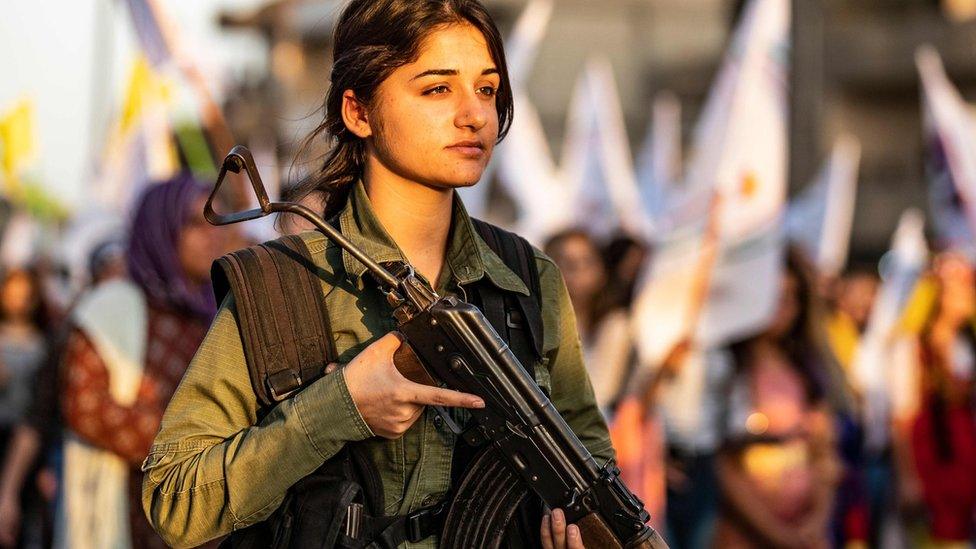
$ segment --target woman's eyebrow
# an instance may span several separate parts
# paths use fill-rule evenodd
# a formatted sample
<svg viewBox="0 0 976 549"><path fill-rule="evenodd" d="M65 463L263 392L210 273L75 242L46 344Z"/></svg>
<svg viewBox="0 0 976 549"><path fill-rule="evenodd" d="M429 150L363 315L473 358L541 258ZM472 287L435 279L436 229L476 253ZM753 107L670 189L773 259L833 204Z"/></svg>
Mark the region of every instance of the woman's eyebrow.
<svg viewBox="0 0 976 549"><path fill-rule="evenodd" d="M413 77L411 81L428 76L457 76L460 72L455 69L431 69L420 73ZM498 68L492 67L482 71L481 75L498 74Z"/></svg>

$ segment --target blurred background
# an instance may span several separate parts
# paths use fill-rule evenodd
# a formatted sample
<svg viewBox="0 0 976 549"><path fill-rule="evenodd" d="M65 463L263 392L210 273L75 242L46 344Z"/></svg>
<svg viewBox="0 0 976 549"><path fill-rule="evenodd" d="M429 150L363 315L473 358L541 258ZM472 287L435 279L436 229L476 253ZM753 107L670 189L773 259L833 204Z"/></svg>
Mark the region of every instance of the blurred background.
<svg viewBox="0 0 976 549"><path fill-rule="evenodd" d="M926 42L937 47L952 79L964 96L969 96L974 82L972 9L965 0L834 1L797 2L793 14L792 87L790 129L790 190L796 191L812 180L838 134L853 134L861 143L862 151L852 253L858 259L870 260L882 254L902 208L925 201L919 83L914 61L914 49ZM550 145L558 155L574 83L589 58L603 55L612 65L631 147L636 150L647 135L651 103L660 91L672 91L681 103L682 138L687 143L744 3L720 0L609 0L600 2L561 0L536 50L526 90L538 110ZM71 210L82 204L110 129L110 122L123 104L125 88L141 44L124 2L85 0L55 7L13 2L2 22L4 55L0 103L10 109L23 98L34 104L36 163L31 170L36 182ZM289 164L297 142L314 123L328 82L330 27L342 2L172 1L162 3L182 49L207 76L206 85L215 101L222 105L237 141L271 140L281 164ZM172 126L199 123L198 101L186 83L176 82L168 108ZM510 31L525 2L500 0L487 3L503 31Z"/></svg>
<svg viewBox="0 0 976 549"><path fill-rule="evenodd" d="M523 233L559 263L572 296L597 400L611 425L621 467L674 547L739 546L972 547L976 506L976 426L974 422L976 205L976 44L976 0L484 0L504 35L516 104L515 122L480 184L461 193L471 214ZM0 19L0 261L5 274L0 299L0 415L5 463L0 483L0 545L44 546L57 539L59 488L64 481L65 433L124 456L136 479L141 458L81 424L132 411L85 410L64 373L71 372L72 311L92 285L122 276L146 190L190 178L210 186L223 155L237 142L251 148L271 194L315 168L294 158L304 136L319 123L330 74L332 28L345 2L301 0L77 0L70 2L8 2ZM203 259L279 235L272 223L210 231ZM168 247L175 249L194 220L199 189L179 194L184 209L158 213L176 222ZM206 283L206 269L179 262L179 284ZM168 397L157 397L142 437L146 451ZM17 302L17 277L26 279L30 297ZM245 206L246 197L231 194L227 205ZM180 262L174 252L158 261Z"/></svg>

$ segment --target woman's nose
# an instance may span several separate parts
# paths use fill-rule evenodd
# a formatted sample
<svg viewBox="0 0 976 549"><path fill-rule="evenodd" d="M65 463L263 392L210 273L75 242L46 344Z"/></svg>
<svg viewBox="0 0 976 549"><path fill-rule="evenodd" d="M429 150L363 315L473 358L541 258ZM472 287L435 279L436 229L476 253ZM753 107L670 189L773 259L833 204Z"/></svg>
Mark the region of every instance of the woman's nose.
<svg viewBox="0 0 976 549"><path fill-rule="evenodd" d="M455 125L460 128L469 127L474 131L478 131L486 125L488 120L488 110L491 104L472 91L463 95L458 106L458 109L455 120Z"/></svg>

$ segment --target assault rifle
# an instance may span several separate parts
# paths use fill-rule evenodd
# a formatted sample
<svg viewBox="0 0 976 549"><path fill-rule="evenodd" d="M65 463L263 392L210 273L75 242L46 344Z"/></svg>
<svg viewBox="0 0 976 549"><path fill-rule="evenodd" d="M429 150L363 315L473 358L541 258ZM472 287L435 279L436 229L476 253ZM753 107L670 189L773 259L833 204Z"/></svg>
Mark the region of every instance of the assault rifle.
<svg viewBox="0 0 976 549"><path fill-rule="evenodd" d="M590 548L667 548L662 538L646 524L650 518L642 503L619 479L620 471L612 461L599 465L478 308L454 297L440 297L417 278L409 264L393 274L356 247L335 228L305 206L290 202L271 202L247 148L236 145L224 160L213 192L205 207L205 218L214 225L237 223L283 212L300 215L365 266L378 281L391 307L404 342L393 357L398 369L407 379L428 385L443 386L482 397L486 408L469 410L477 425L463 435L470 442L480 442L488 447L470 467L482 474L467 476L455 493L441 540L442 548L497 547L515 508L531 489L548 507L564 509L568 522L578 525L584 542ZM258 200L259 208L231 214L217 214L212 202L228 171L236 173L246 171Z"/></svg>

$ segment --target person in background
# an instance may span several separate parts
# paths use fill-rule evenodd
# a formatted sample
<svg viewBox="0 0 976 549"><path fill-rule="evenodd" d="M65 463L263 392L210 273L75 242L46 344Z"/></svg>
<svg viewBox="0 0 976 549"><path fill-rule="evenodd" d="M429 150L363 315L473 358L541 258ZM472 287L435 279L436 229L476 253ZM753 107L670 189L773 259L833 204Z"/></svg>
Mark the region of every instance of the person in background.
<svg viewBox="0 0 976 549"><path fill-rule="evenodd" d="M591 236L583 230L569 229L551 236L544 247L545 253L551 257L562 272L576 316L587 370L590 376L598 405L606 417L610 414L623 389L633 361L633 345L626 308L612 304L607 293L608 274L599 248Z"/></svg>
<svg viewBox="0 0 976 549"><path fill-rule="evenodd" d="M976 312L976 278L972 264L965 257L950 252L937 256L932 269L937 288L933 309L918 338L918 355L921 372L921 395L919 412L901 436L910 443L899 446L910 454L900 460L902 498L907 503L917 502L924 504L930 541L934 547L968 547L973 538L976 503L976 424L973 413L974 370L976 366L976 338L972 320Z"/></svg>
<svg viewBox="0 0 976 549"><path fill-rule="evenodd" d="M648 256L648 247L631 236L624 234L618 234L612 238L604 248L602 253L608 274L607 291L609 301L621 307L629 308L633 300L637 280Z"/></svg>
<svg viewBox="0 0 976 549"><path fill-rule="evenodd" d="M856 409L850 414L839 413L837 419L837 434L839 454L844 466L843 476L838 491L834 518L835 540L837 545L860 546L878 538L880 525L890 490L891 465L887 448L866 447L862 413ZM847 388L856 398L856 404L861 405L859 386L854 370L854 364L862 335L867 327L880 282L876 271L854 267L833 283L832 310L826 322L826 334L834 360L841 367Z"/></svg>
<svg viewBox="0 0 976 549"><path fill-rule="evenodd" d="M722 500L715 538L715 547L829 547L829 526L835 489L839 474L835 447L833 415L827 401L831 383L826 354L817 332L822 326L817 319L816 295L809 277L798 255L792 251L788 255L781 285L779 306L766 331L730 346L733 372L729 382L725 434L716 462Z"/></svg>
<svg viewBox="0 0 976 549"><path fill-rule="evenodd" d="M8 447L0 474L0 546L13 546L19 542L23 513L20 495L33 471L39 466L36 477L38 490L48 509L53 509L58 482L60 434L61 430L60 411L58 404L58 372L60 364L60 352L65 336L63 326L49 326L49 353L36 376L30 403L22 419L15 429ZM89 255L88 270L91 287L125 276L124 241L119 237L112 237L94 247ZM44 547L51 545L53 512L42 513ZM39 455L43 463L38 463Z"/></svg>
<svg viewBox="0 0 976 549"><path fill-rule="evenodd" d="M63 494L55 536L56 547L164 547L163 542L150 527L140 507L142 475L138 468L147 455L167 404L202 339L217 309L209 283L210 263L225 252L219 230L207 224L202 213L208 190L185 174L149 188L139 200L132 222L126 256L129 280L116 280L101 285L78 302L74 311L62 361L61 403L65 425Z"/></svg>
<svg viewBox="0 0 976 549"><path fill-rule="evenodd" d="M860 337L866 328L879 286L879 279L874 271L863 269L854 269L842 276L835 284L833 310L827 321L827 336L834 356L850 378L852 366Z"/></svg>
<svg viewBox="0 0 976 549"><path fill-rule="evenodd" d="M700 548L708 546L713 537L718 508L719 487L715 472L715 458L724 434L723 419L725 394L731 369L731 361L725 349L704 349L681 341L662 362L658 393L656 400L662 419L666 447L665 468L667 539L673 548Z"/></svg>
<svg viewBox="0 0 976 549"><path fill-rule="evenodd" d="M5 456L18 439L17 426L25 417L37 374L48 352L45 337L49 329L46 307L43 302L43 292L40 281L35 271L29 268L14 268L7 271L0 282L0 456ZM23 524L28 526L25 537L35 544L38 542L40 501L36 489L21 482L16 484L6 482L7 472L5 469L0 484L0 546L9 547L17 546L17 532Z"/></svg>

